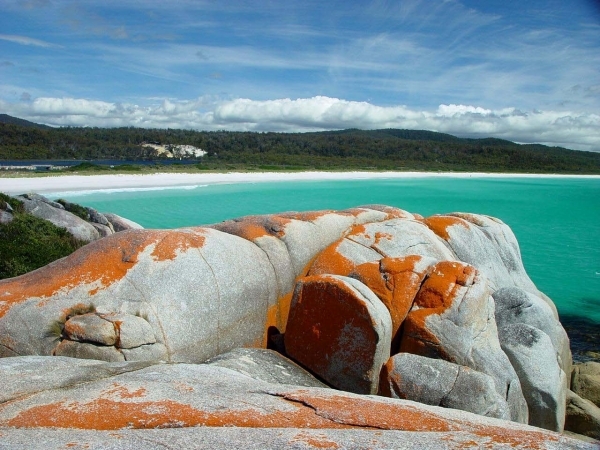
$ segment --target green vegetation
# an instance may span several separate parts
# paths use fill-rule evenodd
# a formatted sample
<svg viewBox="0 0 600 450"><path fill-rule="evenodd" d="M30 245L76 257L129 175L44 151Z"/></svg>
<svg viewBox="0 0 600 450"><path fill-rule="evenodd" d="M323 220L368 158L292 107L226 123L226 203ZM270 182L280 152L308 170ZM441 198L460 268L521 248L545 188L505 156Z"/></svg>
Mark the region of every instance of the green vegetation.
<svg viewBox="0 0 600 450"><path fill-rule="evenodd" d="M63 199L58 199L56 203L59 203L68 211L84 220L88 221L90 218L90 214L86 208L78 204L69 202Z"/></svg>
<svg viewBox="0 0 600 450"><path fill-rule="evenodd" d="M161 159L152 148L142 147L143 142L191 145L209 152L206 156L196 159L197 164L171 168L168 170L214 170L387 170L516 172L549 173L600 174L600 153L568 150L563 148L538 145L521 145L501 139L464 139L446 134L427 131L390 129L366 131L355 129L315 133L202 132L190 130L123 128L36 128L0 123L0 159L35 159L54 160L63 159L91 160L106 159L130 161L151 160L160 163ZM150 171L165 168L158 165L140 168L136 165L108 167L90 163L84 163L67 170L80 172L93 171L124 171L139 170Z"/></svg>
<svg viewBox="0 0 600 450"><path fill-rule="evenodd" d="M33 216L24 212L22 203L15 199L4 194L0 193L0 207L7 203L13 208L14 218L10 223L0 225L0 279L14 277L34 270L70 254L85 243L77 240L69 233L65 229L59 228L47 221Z"/></svg>

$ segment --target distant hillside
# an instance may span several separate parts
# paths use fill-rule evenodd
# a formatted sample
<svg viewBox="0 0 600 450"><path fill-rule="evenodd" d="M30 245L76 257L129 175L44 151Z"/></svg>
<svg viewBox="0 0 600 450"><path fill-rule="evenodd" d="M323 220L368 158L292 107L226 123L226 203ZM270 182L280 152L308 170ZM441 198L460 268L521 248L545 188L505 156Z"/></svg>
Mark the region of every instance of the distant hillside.
<svg viewBox="0 0 600 450"><path fill-rule="evenodd" d="M5 124L9 124L16 125L24 127L36 128L45 129L50 129L52 128L46 125L39 124L15 117L5 114L0 114L0 123Z"/></svg>
<svg viewBox="0 0 600 450"><path fill-rule="evenodd" d="M200 169L227 170L386 170L514 172L549 173L600 174L600 153L579 151L541 145L522 145L496 138L468 139L431 131L394 129L366 130L353 129L334 131L299 133L204 131L169 129L116 128L32 128L10 123L0 123L0 159L148 160L159 162L169 156L156 150L160 148L195 148L203 151L171 156L198 161Z"/></svg>

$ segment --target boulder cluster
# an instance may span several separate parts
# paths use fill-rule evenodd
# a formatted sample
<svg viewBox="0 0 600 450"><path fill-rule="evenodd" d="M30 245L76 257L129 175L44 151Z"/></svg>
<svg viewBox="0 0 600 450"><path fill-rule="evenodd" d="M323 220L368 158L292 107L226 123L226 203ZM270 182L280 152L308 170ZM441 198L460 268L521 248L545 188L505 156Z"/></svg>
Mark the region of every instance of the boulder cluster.
<svg viewBox="0 0 600 450"><path fill-rule="evenodd" d="M262 438L274 440L268 446L296 446L300 448L340 448L372 439L373 448L396 447L410 441L438 449L502 445L526 448L593 448L542 429L563 432L566 413L596 408L590 395L588 366L572 366L569 342L552 301L535 287L524 269L515 235L502 221L488 216L458 213L425 217L388 206L370 205L347 210L250 216L209 226L166 230L129 229L90 243L68 257L20 277L0 281L0 357L0 373L19 380L0 405L0 431L23 428L10 439L37 439L36 427L69 429L74 440L107 443L112 434L89 434L91 430L116 430L131 443L144 439L137 429L184 427L237 427L287 429L279 434L265 433ZM192 435L155 432L156 442L186 441ZM234 432L218 430L210 438L216 446L225 445ZM592 418L587 425L572 430L594 437L598 429ZM52 382L40 387L24 374L36 372ZM62 444L60 435L46 434L51 446ZM375 437L371 429L386 430Z"/></svg>
<svg viewBox="0 0 600 450"><path fill-rule="evenodd" d="M126 229L142 229L140 225L130 220L111 213L101 213L93 208L80 206L66 201L53 201L39 194L31 193L14 197L22 203L25 211L34 216L48 221L61 228L65 229L75 238L84 242L90 242ZM0 223L8 223L13 220L12 208L6 203L6 210L0 209ZM80 216L72 212L78 210Z"/></svg>

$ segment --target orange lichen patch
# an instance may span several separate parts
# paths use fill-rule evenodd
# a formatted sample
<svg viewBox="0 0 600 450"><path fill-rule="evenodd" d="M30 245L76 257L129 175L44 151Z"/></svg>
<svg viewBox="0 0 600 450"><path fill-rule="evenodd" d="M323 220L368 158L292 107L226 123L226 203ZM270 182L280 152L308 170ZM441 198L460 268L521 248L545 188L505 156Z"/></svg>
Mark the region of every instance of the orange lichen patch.
<svg viewBox="0 0 600 450"><path fill-rule="evenodd" d="M448 261L441 261L434 266L429 276L424 282L414 300L414 305L419 309L413 309L408 315L405 321L404 336L400 347L400 351L451 360L448 355L443 352L439 346L439 341L436 336L429 331L426 325L427 318L433 314L440 315L450 308L457 297L465 287L471 286L475 281L478 273L477 269L465 263Z"/></svg>
<svg viewBox="0 0 600 450"><path fill-rule="evenodd" d="M294 436L289 442L289 444L293 444L297 442L301 442L313 448L322 449L338 449L342 447L337 443L328 439L325 435L320 435L310 434L305 432L301 432Z"/></svg>
<svg viewBox="0 0 600 450"><path fill-rule="evenodd" d="M240 219L227 221L217 224L210 227L226 233L238 236L251 241L258 238L269 235L279 238L285 236L285 228L291 221L291 219L279 216L270 215L264 216L248 216Z"/></svg>
<svg viewBox="0 0 600 450"><path fill-rule="evenodd" d="M394 239L394 236L388 233L378 232L376 232L375 235L375 240L374 245L378 245L383 239L390 241Z"/></svg>
<svg viewBox="0 0 600 450"><path fill-rule="evenodd" d="M0 422L2 426L25 428L44 427L98 430L116 430L126 428L140 429L189 427L200 426L219 427L228 426L262 428L352 428L352 425L335 422L317 415L313 409L297 405L296 409L289 411L265 412L250 408L241 410L231 409L222 409L210 411L195 408L189 405L170 400L135 402L125 402L108 399L96 399L87 403L79 403L71 401L38 406L22 411L12 419Z"/></svg>
<svg viewBox="0 0 600 450"><path fill-rule="evenodd" d="M374 387L373 380L378 375L380 368L373 368L379 336L365 300L345 281L334 276L323 275L306 277L299 282L294 293L294 307L290 313L285 336L286 351L292 358L304 365L339 389L371 394ZM372 371L377 370L376 376Z"/></svg>
<svg viewBox="0 0 600 450"><path fill-rule="evenodd" d="M390 313L392 321L392 353L396 352L400 342L399 330L409 311L425 277L429 272L429 267L422 270L416 270L417 264L421 262L422 257L418 255L412 255L402 258L392 258L386 257L377 262L364 263L356 267L351 276L362 282L372 290L382 301Z"/></svg>
<svg viewBox="0 0 600 450"><path fill-rule="evenodd" d="M139 253L150 245L158 242L168 235L171 231L139 230L131 230L114 234L103 239L88 244L67 257L50 264L40 269L18 277L0 281L0 317L4 316L11 307L30 298L46 298L51 297L60 291L67 291L79 285L96 283L105 288L115 282L122 279L125 275L137 262Z"/></svg>
<svg viewBox="0 0 600 450"><path fill-rule="evenodd" d="M450 239L449 232L449 228L455 226L461 226L468 229L469 227L468 223L464 220L460 218L451 216L444 216L440 215L438 216L431 216L422 220L423 223L437 235L443 239L447 241Z"/></svg>
<svg viewBox="0 0 600 450"><path fill-rule="evenodd" d="M480 445L479 448L496 448L500 445L508 445L512 447L517 447L538 450L547 449L550 442L559 442L559 435L533 429L523 430L517 430L493 426L482 426L474 426L473 434L490 439L490 442Z"/></svg>
<svg viewBox="0 0 600 450"><path fill-rule="evenodd" d="M118 384L119 383L113 383L113 387L109 389L102 391L101 396L104 397L110 397L118 399L128 399L145 397L147 393L146 389L142 387L136 390L130 390L126 387Z"/></svg>
<svg viewBox="0 0 600 450"><path fill-rule="evenodd" d="M341 254L338 250L339 245L343 242L340 240L329 246L319 254L317 256L310 267L308 274L311 275L331 274L347 276L355 267L354 263Z"/></svg>
<svg viewBox="0 0 600 450"><path fill-rule="evenodd" d="M175 382L174 385L175 389L176 389L181 392L191 392L195 391L194 387L190 385L183 382Z"/></svg>
<svg viewBox="0 0 600 450"><path fill-rule="evenodd" d="M205 236L201 235L202 229L200 228L196 228L193 230L172 230L164 235L162 239L158 241L151 254L152 257L157 261L173 260L179 253L184 252L192 248L202 248L205 242Z"/></svg>
<svg viewBox="0 0 600 450"><path fill-rule="evenodd" d="M314 221L326 215L332 214L345 215L344 212L339 212L332 210L321 210L319 211L295 212L290 212L279 214L278 213L278 217L289 219L304 221Z"/></svg>
<svg viewBox="0 0 600 450"><path fill-rule="evenodd" d="M440 432L457 430L460 428L450 420L440 415L412 406L404 404L367 400L340 395L318 396L303 390L299 390L283 394L284 399L301 403L314 409L318 415L334 422L359 427L365 427L391 430Z"/></svg>

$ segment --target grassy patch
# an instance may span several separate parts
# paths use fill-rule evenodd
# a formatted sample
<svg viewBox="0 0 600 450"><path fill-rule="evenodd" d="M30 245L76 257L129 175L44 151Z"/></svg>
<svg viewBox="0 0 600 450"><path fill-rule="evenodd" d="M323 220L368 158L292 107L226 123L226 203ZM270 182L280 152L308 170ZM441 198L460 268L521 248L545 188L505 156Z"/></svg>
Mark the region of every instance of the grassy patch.
<svg viewBox="0 0 600 450"><path fill-rule="evenodd" d="M64 206L66 210L79 217L84 220L89 221L90 217L88 210L84 207L78 204L69 202L63 199L58 199L57 202Z"/></svg>
<svg viewBox="0 0 600 450"><path fill-rule="evenodd" d="M15 212L13 220L7 224L0 224L0 279L14 277L31 271L44 266L54 261L70 254L78 248L82 247L86 243L76 239L66 230L58 227L47 221L19 211L11 202ZM4 196L2 193L2 201L6 201Z"/></svg>

